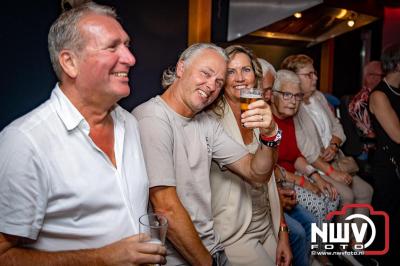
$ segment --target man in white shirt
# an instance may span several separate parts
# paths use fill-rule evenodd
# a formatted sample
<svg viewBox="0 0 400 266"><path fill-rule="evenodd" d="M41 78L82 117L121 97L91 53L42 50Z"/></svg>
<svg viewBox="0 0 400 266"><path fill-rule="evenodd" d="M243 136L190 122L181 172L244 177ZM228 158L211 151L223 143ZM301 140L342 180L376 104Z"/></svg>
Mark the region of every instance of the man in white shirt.
<svg viewBox="0 0 400 266"><path fill-rule="evenodd" d="M53 66L59 80L49 100L31 112L13 122L0 133L0 265L132 265L148 263L165 263L165 248L160 245L139 242L138 218L146 213L148 201L148 181L135 118L116 104L118 100L129 95L128 72L136 60L129 50L129 37L117 21L115 11L108 7L89 3L62 14L51 27L49 34L49 50Z"/></svg>

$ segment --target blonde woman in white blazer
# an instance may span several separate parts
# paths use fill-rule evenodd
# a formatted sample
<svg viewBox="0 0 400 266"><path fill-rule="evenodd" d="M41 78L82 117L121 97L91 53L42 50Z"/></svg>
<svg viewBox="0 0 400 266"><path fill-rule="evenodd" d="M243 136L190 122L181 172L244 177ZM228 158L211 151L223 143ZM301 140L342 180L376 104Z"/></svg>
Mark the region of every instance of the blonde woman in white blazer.
<svg viewBox="0 0 400 266"><path fill-rule="evenodd" d="M232 265L276 265L277 257L283 258L281 265L290 265L292 257L289 244L288 232L278 230L283 219L274 174L267 184L250 184L231 172L221 168L213 162L211 170L212 206L214 221L214 226L224 246L228 258ZM240 88L258 86L262 77L261 67L250 50L241 46L231 46L225 49L230 59L227 72L227 81L223 91L212 107L211 114L217 117L228 134L237 141L254 153L259 144L257 130L245 129L240 122Z"/></svg>

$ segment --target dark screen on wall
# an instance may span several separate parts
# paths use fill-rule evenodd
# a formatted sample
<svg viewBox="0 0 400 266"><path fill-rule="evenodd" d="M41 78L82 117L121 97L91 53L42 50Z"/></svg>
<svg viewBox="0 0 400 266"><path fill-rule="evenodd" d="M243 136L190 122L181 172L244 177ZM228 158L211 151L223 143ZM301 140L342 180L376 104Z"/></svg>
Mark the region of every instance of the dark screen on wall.
<svg viewBox="0 0 400 266"><path fill-rule="evenodd" d="M47 48L47 34L52 23L61 12L60 1L11 1L7 1L0 9L0 20L2 27L0 34L0 41L2 56L0 83L0 130L16 118L28 112L48 99L56 81L51 65ZM131 95L120 102L123 107L129 111L139 104L162 92L160 81L162 71L175 63L179 54L187 45L188 0L167 1L159 0L141 1L119 0L98 0L97 3L109 5L115 7L122 25L132 39L132 51L136 58L136 64L130 73Z"/></svg>

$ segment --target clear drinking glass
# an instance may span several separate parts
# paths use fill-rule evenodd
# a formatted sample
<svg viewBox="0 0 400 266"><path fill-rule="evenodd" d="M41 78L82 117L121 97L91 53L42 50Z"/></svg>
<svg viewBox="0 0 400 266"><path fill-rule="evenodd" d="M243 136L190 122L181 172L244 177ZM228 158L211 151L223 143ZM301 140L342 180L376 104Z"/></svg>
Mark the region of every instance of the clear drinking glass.
<svg viewBox="0 0 400 266"><path fill-rule="evenodd" d="M165 242L168 225L168 222L165 216L158 213L149 213L142 215L139 219L139 230L141 234L144 234L140 239L141 242L146 242L165 245Z"/></svg>
<svg viewBox="0 0 400 266"><path fill-rule="evenodd" d="M240 103L241 113L242 113L248 110L248 105L253 102L255 101L263 98L263 89L257 88L242 88L240 91Z"/></svg>

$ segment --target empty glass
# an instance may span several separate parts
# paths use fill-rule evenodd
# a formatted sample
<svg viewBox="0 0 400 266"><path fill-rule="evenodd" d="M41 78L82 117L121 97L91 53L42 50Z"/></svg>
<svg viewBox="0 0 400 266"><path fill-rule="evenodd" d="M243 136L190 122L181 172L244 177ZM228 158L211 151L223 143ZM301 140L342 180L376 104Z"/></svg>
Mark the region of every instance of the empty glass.
<svg viewBox="0 0 400 266"><path fill-rule="evenodd" d="M140 233L145 235L141 235L140 242L146 242L165 245L165 242L168 225L168 222L165 216L158 213L147 213L149 214L142 215L139 219L139 229Z"/></svg>

